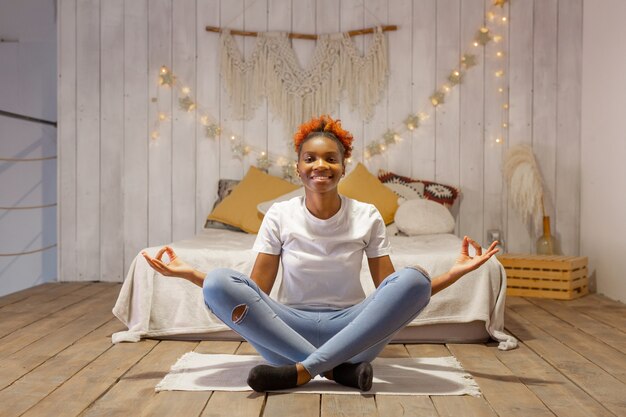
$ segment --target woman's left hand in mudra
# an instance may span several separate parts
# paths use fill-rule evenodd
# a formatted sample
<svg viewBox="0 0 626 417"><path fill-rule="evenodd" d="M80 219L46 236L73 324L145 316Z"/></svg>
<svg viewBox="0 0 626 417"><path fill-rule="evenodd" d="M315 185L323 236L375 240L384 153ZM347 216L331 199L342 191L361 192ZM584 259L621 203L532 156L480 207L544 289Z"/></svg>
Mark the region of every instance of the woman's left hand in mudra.
<svg viewBox="0 0 626 417"><path fill-rule="evenodd" d="M454 275L460 277L478 268L486 262L495 254L500 250L496 247L499 241L493 241L487 250L483 253L482 247L475 241L467 236L464 236L462 243L461 252L450 271ZM475 253L473 257L469 255L469 247L470 243L474 247Z"/></svg>

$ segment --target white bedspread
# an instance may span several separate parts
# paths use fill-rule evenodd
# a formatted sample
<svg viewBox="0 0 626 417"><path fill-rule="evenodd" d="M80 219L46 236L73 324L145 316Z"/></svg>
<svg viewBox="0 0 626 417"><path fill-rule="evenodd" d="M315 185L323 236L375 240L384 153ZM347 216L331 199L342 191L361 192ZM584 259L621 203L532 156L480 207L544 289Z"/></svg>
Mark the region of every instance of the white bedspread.
<svg viewBox="0 0 626 417"><path fill-rule="evenodd" d="M127 326L129 330L113 334L112 342L137 341L144 337L157 337L226 331L227 327L205 307L200 289L186 280L165 277L152 270L139 253L132 263L112 313ZM516 339L504 333L504 309L506 289L506 276L503 266L493 257L483 266L434 296L427 307L409 326L421 326L437 323L466 323L474 321L483 321L488 334L500 343L499 348L505 350L517 347ZM191 239L170 244L180 257L198 269L206 271L219 267L227 267L249 274L257 254L251 250L255 235L225 230L208 229ZM407 237L401 236L390 236L393 249L391 258L396 269L417 264L423 267L434 277L448 270L454 262L460 250L461 239L451 234ZM374 289L365 257L360 279L367 295ZM149 254L155 255L160 246L146 249ZM279 278L271 296L275 296L280 282Z"/></svg>

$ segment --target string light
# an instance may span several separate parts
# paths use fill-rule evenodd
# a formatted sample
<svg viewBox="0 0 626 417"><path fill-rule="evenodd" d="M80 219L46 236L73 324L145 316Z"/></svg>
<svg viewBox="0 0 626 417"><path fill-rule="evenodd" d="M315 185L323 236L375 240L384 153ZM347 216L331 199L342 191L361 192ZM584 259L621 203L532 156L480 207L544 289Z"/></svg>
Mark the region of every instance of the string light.
<svg viewBox="0 0 626 417"><path fill-rule="evenodd" d="M244 139L224 128L215 118L201 108L191 95L191 88L187 86L180 87L176 77L169 68L162 66L159 72L159 85L173 87L180 93L178 102L181 109L188 112L196 110L199 114L198 121L204 128L205 136L210 139L216 139L223 135L231 140L231 149L233 157L241 160L251 154L255 155L256 163L259 168L266 169L275 164L281 168L284 178L294 180L298 178L296 163L281 155L272 155L263 150L258 149L245 143ZM417 130L428 116L425 112L409 114L403 121L401 127L390 128L377 140L370 141L361 154L366 160L385 152L393 145L401 141L403 132ZM465 72L478 64L478 58L476 54L464 53L461 57L458 68L451 70L447 77L446 82L441 84L428 99L434 110L445 103L446 97L457 85L462 84ZM486 14L486 19L492 27L483 26L478 29L471 44L476 47L481 46L485 47L491 42L502 42L503 36L498 33L500 26L508 22L507 16L502 15L492 8ZM508 127L508 103L504 102L502 106L502 116L503 120L500 125L503 130L501 134L496 136L495 143L500 144L504 143L505 131ZM155 129L151 132L150 137L155 140L159 138L159 122L167 121L168 115L164 112L156 112L156 118ZM506 73L504 69L494 70L494 76L499 80L503 79ZM493 6L503 8L509 0L493 0ZM500 85L496 91L505 99L507 89ZM501 50L497 50L494 57L501 58L506 54ZM153 97L152 101L158 104L158 99ZM346 162L351 163L353 158L349 158Z"/></svg>

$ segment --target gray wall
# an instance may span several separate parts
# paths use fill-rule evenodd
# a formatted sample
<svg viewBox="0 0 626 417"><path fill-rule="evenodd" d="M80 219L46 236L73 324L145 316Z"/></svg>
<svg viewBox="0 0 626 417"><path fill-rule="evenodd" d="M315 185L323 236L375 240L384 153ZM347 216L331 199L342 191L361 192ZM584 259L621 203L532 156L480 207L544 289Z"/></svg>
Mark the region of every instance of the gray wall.
<svg viewBox="0 0 626 417"><path fill-rule="evenodd" d="M56 8L54 0L0 0L0 37L19 42L0 42L0 109L52 121L56 120ZM3 209L9 207L41 206L57 203L56 178L57 160L31 161L33 162L0 161L0 247L0 255L37 250L56 243L56 207L31 209L9 210ZM29 159L56 155L56 128L0 116L0 158ZM55 280L57 276L57 247L23 256L0 256L0 296L41 283Z"/></svg>

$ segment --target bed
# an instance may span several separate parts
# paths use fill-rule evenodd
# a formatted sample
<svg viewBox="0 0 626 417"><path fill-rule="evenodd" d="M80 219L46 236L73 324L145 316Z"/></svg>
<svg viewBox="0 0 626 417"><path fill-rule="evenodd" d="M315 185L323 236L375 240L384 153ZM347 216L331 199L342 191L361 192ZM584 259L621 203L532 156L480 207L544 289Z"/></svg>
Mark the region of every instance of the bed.
<svg viewBox="0 0 626 417"><path fill-rule="evenodd" d="M113 334L112 342L135 342L145 338L189 339L198 340L240 340L239 336L228 328L204 306L201 289L185 280L161 276L150 268L139 253L131 264L112 313L127 326L128 330ZM506 288L506 276L503 267L493 256L487 263L433 297L424 311L394 338L394 342L411 343L475 343L492 339L499 342L499 349L506 350L516 347L517 339L504 333L504 311ZM219 267L227 267L246 273L251 271L256 254L251 248L256 235L221 229L206 229L192 238L170 244L180 257L200 270L206 271ZM426 269L433 277L446 271L454 262L460 250L461 239L452 234L434 234L414 236L398 236L390 225L388 231L393 249L391 257L396 269L417 264ZM371 293L374 289L365 257L360 278L366 294ZM153 257L160 247L146 248ZM279 277L271 295L275 295L280 284Z"/></svg>

